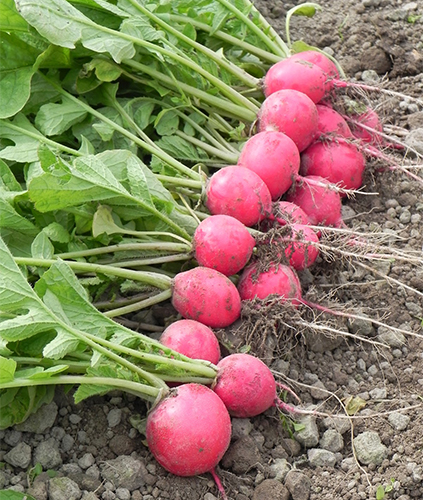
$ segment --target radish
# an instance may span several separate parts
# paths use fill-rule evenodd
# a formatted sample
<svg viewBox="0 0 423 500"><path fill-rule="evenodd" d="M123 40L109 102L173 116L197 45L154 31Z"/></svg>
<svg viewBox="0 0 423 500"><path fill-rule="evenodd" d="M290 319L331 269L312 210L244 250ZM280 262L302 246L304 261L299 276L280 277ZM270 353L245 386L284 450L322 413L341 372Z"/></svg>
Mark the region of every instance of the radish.
<svg viewBox="0 0 423 500"><path fill-rule="evenodd" d="M342 204L340 194L335 190L330 182L319 176L311 176L303 177L303 182L296 183L286 195L286 200L291 202L301 207L308 216L312 225L323 225L339 227L344 227L341 215Z"/></svg>
<svg viewBox="0 0 423 500"><path fill-rule="evenodd" d="M352 138L353 134L350 129L346 121L338 112L331 108L327 106L321 104L317 104L316 106L318 113L318 124L317 128L319 136L324 135L334 135L341 136L347 138Z"/></svg>
<svg viewBox="0 0 423 500"><path fill-rule="evenodd" d="M268 270L260 271L257 262L246 267L241 275L238 285L238 290L242 300L264 299L273 294L278 294L284 301L290 301L294 306L298 305L301 298L301 287L300 282L296 273L291 267L281 264L278 265L272 264Z"/></svg>
<svg viewBox="0 0 423 500"><path fill-rule="evenodd" d="M285 243L285 255L289 261L289 264L297 271L306 269L312 265L316 260L319 254L319 250L316 245L320 242L318 236L312 228L306 225L298 224L292 224L290 227L292 233L291 237L282 237L280 242Z"/></svg>
<svg viewBox="0 0 423 500"><path fill-rule="evenodd" d="M263 86L265 96L267 97L277 91L284 89L291 89L299 91L305 94L315 103L319 102L326 94L330 87L327 86L328 76L322 68L311 62L291 57L280 61L271 66L264 77Z"/></svg>
<svg viewBox="0 0 423 500"><path fill-rule="evenodd" d="M218 372L216 383L212 388L221 399L225 405L230 415L234 417L245 418L253 417L262 413L275 404L276 397L276 382L269 368L259 359L251 355L242 353L232 354L222 359L217 366Z"/></svg>
<svg viewBox="0 0 423 500"><path fill-rule="evenodd" d="M275 92L266 98L261 106L258 115L258 125L259 131L270 130L274 130L282 132L292 139L300 152L313 142L318 136L318 114L316 106L312 100L305 94L296 90L288 89Z"/></svg>
<svg viewBox="0 0 423 500"><path fill-rule="evenodd" d="M241 308L241 300L236 287L226 276L216 270L204 267L197 267L190 270L178 273L173 280L172 291L172 303L175 309L180 313L183 318L196 320L212 328L223 328L230 325L240 316Z"/></svg>
<svg viewBox="0 0 423 500"><path fill-rule="evenodd" d="M267 130L256 134L249 139L244 145L239 158L238 164L251 170L258 174L268 187L273 200L280 198L290 187L294 179L298 174L300 162L300 156L299 151L293 140L282 132Z"/></svg>
<svg viewBox="0 0 423 500"><path fill-rule="evenodd" d="M200 359L208 361L214 364L217 364L221 356L219 343L213 331L205 325L197 321L186 319L176 321L168 326L161 335L159 342L165 346L193 359Z"/></svg>
<svg viewBox="0 0 423 500"><path fill-rule="evenodd" d="M233 217L226 215L212 215L201 222L195 231L193 238L193 245L194 255L199 264L206 267L212 268L228 276L238 273L248 262L252 254L255 245L255 241L245 226L238 220Z"/></svg>
<svg viewBox="0 0 423 500"><path fill-rule="evenodd" d="M330 139L312 144L306 150L302 152L300 173L304 176L319 176L324 178L334 184L337 184L346 189L357 189L362 186L364 172L366 164L365 158L356 145L345 140Z"/></svg>
<svg viewBox="0 0 423 500"><path fill-rule="evenodd" d="M363 113L350 115L349 117L353 126L352 132L355 137L367 143L380 145L383 141L382 137L377 132L383 132L383 126L377 113L367 106L366 109ZM360 126L364 124L364 127Z"/></svg>
<svg viewBox="0 0 423 500"><path fill-rule="evenodd" d="M239 165L237 166L228 166L219 170L211 176L206 187L206 195L205 204L212 215L223 214L232 216L250 228L268 216L271 212L271 206L272 202L270 193L268 188L262 179L253 171Z"/></svg>
<svg viewBox="0 0 423 500"><path fill-rule="evenodd" d="M172 390L170 394L151 410L147 418L146 431L146 438L148 446L156 460L168 471L179 476L193 476L212 471L222 458L230 443L231 433L231 423L230 416L223 402L215 392L207 387L199 384L190 383L182 385Z"/></svg>
<svg viewBox="0 0 423 500"><path fill-rule="evenodd" d="M320 67L328 77L333 78L339 78L340 76L338 69L335 63L333 62L326 56L320 52L313 50L309 50L294 54L289 58L292 60L300 60L307 61L316 65Z"/></svg>
<svg viewBox="0 0 423 500"><path fill-rule="evenodd" d="M293 203L286 201L279 201L273 204L273 214L274 218L281 227L287 224L291 224L295 223L300 224L310 224L309 218L305 212L298 206Z"/></svg>

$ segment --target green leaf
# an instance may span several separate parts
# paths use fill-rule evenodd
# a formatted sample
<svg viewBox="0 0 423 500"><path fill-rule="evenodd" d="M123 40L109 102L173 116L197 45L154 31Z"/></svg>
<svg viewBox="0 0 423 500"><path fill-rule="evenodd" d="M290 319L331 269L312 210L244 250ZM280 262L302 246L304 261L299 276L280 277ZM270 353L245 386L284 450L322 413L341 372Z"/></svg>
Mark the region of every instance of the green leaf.
<svg viewBox="0 0 423 500"><path fill-rule="evenodd" d="M84 110L75 106L73 102L64 98L62 103L49 103L42 106L36 116L35 121L35 125L44 135L49 136L61 134L77 123L82 122L88 113Z"/></svg>
<svg viewBox="0 0 423 500"><path fill-rule="evenodd" d="M84 47L98 53L109 53L118 64L124 59L131 59L136 53L132 42L120 36L119 33L97 24L65 0L16 0L16 3L23 18L51 43L73 49L79 41Z"/></svg>
<svg viewBox="0 0 423 500"><path fill-rule="evenodd" d="M0 496L1 500L34 500L36 499L32 496L21 492L8 489L9 490L0 490Z"/></svg>
<svg viewBox="0 0 423 500"><path fill-rule="evenodd" d="M111 82L119 78L122 72L122 70L117 66L110 61L101 59L94 58L91 62L84 65L84 70L88 72L94 71L96 76L98 80L105 82Z"/></svg>
<svg viewBox="0 0 423 500"><path fill-rule="evenodd" d="M16 6L14 0L1 0L0 5L0 30L8 32L18 31L27 32L29 28L27 23L19 14L16 9Z"/></svg>
<svg viewBox="0 0 423 500"><path fill-rule="evenodd" d="M0 356L0 384L9 382L13 380L14 378L15 373L17 365L16 361L9 359Z"/></svg>
<svg viewBox="0 0 423 500"><path fill-rule="evenodd" d="M14 145L9 145L0 150L0 158L21 163L33 162L38 160L38 149L40 145L40 141L36 137L43 138L40 133L21 112L14 117L12 121L4 120L0 120L0 138L4 138L8 139L14 143Z"/></svg>
<svg viewBox="0 0 423 500"><path fill-rule="evenodd" d="M8 199L7 192L0 187L0 228L9 228L22 233L27 233L33 236L38 233L38 230L30 220L19 214L11 204Z"/></svg>
<svg viewBox="0 0 423 500"><path fill-rule="evenodd" d="M0 159L0 186L3 186L6 190L13 191L21 191L22 188L20 184L16 179L13 173L9 167L4 161Z"/></svg>
<svg viewBox="0 0 423 500"><path fill-rule="evenodd" d="M54 247L45 232L40 232L35 238L31 247L32 252L32 256L35 258L49 259L53 258L54 254Z"/></svg>
<svg viewBox="0 0 423 500"><path fill-rule="evenodd" d="M55 242L62 243L69 243L71 238L69 233L62 225L57 222L53 222L43 228L43 232L47 235L50 240Z"/></svg>
<svg viewBox="0 0 423 500"><path fill-rule="evenodd" d="M383 486L381 485L379 485L376 492L376 500L383 500L385 497L385 490Z"/></svg>
<svg viewBox="0 0 423 500"><path fill-rule="evenodd" d="M158 115L154 123L157 133L162 136L170 136L174 135L179 126L179 116L174 110L170 109L162 109Z"/></svg>
<svg viewBox="0 0 423 500"><path fill-rule="evenodd" d="M2 98L0 109L0 118L8 118L20 111L28 100L30 95L31 81L34 73L36 69L35 64L40 51L27 44L13 33L9 33L1 32L0 57L1 64L0 69L0 94Z"/></svg>

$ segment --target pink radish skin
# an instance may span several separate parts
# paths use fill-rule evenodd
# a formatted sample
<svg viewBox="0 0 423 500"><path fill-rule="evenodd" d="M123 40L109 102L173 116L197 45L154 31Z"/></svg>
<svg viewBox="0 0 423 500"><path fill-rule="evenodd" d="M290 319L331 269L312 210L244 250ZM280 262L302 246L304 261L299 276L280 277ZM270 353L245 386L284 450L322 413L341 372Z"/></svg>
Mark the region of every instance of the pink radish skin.
<svg viewBox="0 0 423 500"><path fill-rule="evenodd" d="M222 458L230 443L231 433L231 423L230 416L223 402L214 391L205 386L198 384L184 384L175 389L150 412L147 418L146 433L146 439L150 450L157 461L168 471L179 476L193 476L212 471Z"/></svg>
<svg viewBox="0 0 423 500"><path fill-rule="evenodd" d="M230 355L222 359L217 365L218 371L216 384L213 389L217 395L221 398L231 416L241 418L248 418L253 417L262 413L275 404L276 397L276 385L275 380L269 368L259 359L248 354L239 353Z"/></svg>
<svg viewBox="0 0 423 500"><path fill-rule="evenodd" d="M186 319L176 321L167 327L163 332L159 340L160 343L169 348L193 359L200 359L208 361L216 365L219 362L221 355L219 343L213 331L208 327L197 321Z"/></svg>
<svg viewBox="0 0 423 500"><path fill-rule="evenodd" d="M175 309L180 313L183 318L196 320L212 328L224 328L237 320L240 315L241 309L241 302L239 294L235 285L224 275L216 270L200 266L187 271L178 273L173 280L172 295L172 303Z"/></svg>
<svg viewBox="0 0 423 500"><path fill-rule="evenodd" d="M318 136L318 114L316 106L312 100L306 95L296 90L287 89L278 91L273 93L265 99L258 113L258 128L260 132L270 130L282 132L292 139L300 152L312 143Z"/></svg>
<svg viewBox="0 0 423 500"><path fill-rule="evenodd" d="M327 84L328 76L319 66L303 59L297 59L288 58L280 61L271 66L264 78L264 93L266 97L282 89L291 89L299 91L305 94L315 103L319 102L326 94L328 90Z"/></svg>
<svg viewBox="0 0 423 500"><path fill-rule="evenodd" d="M268 187L273 200L280 198L291 186L299 171L300 161L300 156L299 151L293 140L282 132L268 130L256 134L249 139L244 145L239 158L238 164L251 170L258 174Z"/></svg>
<svg viewBox="0 0 423 500"><path fill-rule="evenodd" d="M247 229L245 225L233 217L226 215L212 215L200 223L195 232L193 238L193 244L194 256L200 265L214 269L228 276L238 273L248 262L252 254L256 242Z"/></svg>
<svg viewBox="0 0 423 500"><path fill-rule="evenodd" d="M291 225L292 235L288 238L282 238L282 243L285 239L286 245L285 254L291 267L293 267L297 272L303 270L313 265L319 254L319 250L316 245L320 242L318 236L313 229L306 225L296 224Z"/></svg>
<svg viewBox="0 0 423 500"><path fill-rule="evenodd" d="M221 169L211 176L206 187L206 197L205 204L212 215L222 214L231 216L238 220L248 227L254 226L259 222L267 217L271 212L272 201L270 192L263 180L253 171L241 166L228 166Z"/></svg>
<svg viewBox="0 0 423 500"><path fill-rule="evenodd" d="M339 78L340 76L339 72L336 65L327 57L323 54L317 51L309 50L294 54L289 58L292 60L301 60L310 62L320 67L328 77L333 78Z"/></svg>
<svg viewBox="0 0 423 500"><path fill-rule="evenodd" d="M310 221L306 213L298 206L293 203L285 201L279 201L274 204L273 211L274 218L279 225L283 226L287 224L310 224Z"/></svg>
<svg viewBox="0 0 423 500"><path fill-rule="evenodd" d="M301 287L300 282L296 273L291 267L280 264L271 266L268 271L259 272L257 264L253 263L246 267L241 275L238 285L239 294L242 300L265 299L270 295L275 294L279 295L284 302L289 301L296 307L301 301Z"/></svg>
<svg viewBox="0 0 423 500"><path fill-rule="evenodd" d="M319 136L326 135L332 135L341 136L345 138L352 138L353 135L346 121L338 112L331 108L327 106L321 104L317 104L316 106L318 113L318 124L317 128Z"/></svg>
<svg viewBox="0 0 423 500"><path fill-rule="evenodd" d="M353 135L357 138L366 143L379 145L383 142L383 138L376 132L383 132L383 127L379 117L375 111L368 107L364 113L357 115L351 115L350 118L352 122L353 127ZM360 123L361 124L375 131L375 132L360 127Z"/></svg>
<svg viewBox="0 0 423 500"><path fill-rule="evenodd" d="M287 193L286 200L291 202L301 207L308 216L312 225L324 225L338 227L344 227L344 222L342 221L341 212L342 204L340 195L327 180L319 176L310 176L303 177L303 182L299 182Z"/></svg>

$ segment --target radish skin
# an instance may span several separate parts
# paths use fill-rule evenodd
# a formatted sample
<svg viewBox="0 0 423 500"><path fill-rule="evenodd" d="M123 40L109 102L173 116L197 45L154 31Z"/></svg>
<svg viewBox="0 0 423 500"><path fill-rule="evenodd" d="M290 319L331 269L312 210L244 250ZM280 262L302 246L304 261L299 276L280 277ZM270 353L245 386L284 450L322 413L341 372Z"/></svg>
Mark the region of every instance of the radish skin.
<svg viewBox="0 0 423 500"><path fill-rule="evenodd" d="M286 200L291 202L301 207L308 216L310 221L311 225L324 225L338 227L344 227L344 223L342 220L341 212L342 204L340 195L327 180L319 176L310 176L303 177L303 182L300 181L293 186L286 196Z"/></svg>
<svg viewBox="0 0 423 500"><path fill-rule="evenodd" d="M289 261L290 266L294 268L297 271L303 270L313 265L319 254L319 250L317 246L319 242L318 236L310 226L298 224L292 224L290 227L292 233L291 237L281 238L282 242L286 242L285 255Z"/></svg>
<svg viewBox="0 0 423 500"><path fill-rule="evenodd" d="M221 355L219 343L213 331L205 325L195 320L184 319L178 320L168 326L163 332L159 340L159 342L165 346L193 359L200 359L208 361L216 365L219 362Z"/></svg>
<svg viewBox="0 0 423 500"><path fill-rule="evenodd" d="M230 416L224 404L215 392L205 386L198 384L184 384L175 389L152 410L147 417L146 432L146 438L150 451L159 463L168 471L179 476L193 476L207 472L211 472L221 459L229 446L231 435L231 423Z"/></svg>
<svg viewBox="0 0 423 500"><path fill-rule="evenodd" d="M321 104L317 104L316 106L318 113L318 123L317 130L319 136L326 135L330 135L341 136L345 138L352 138L353 134L345 119L335 110L327 106Z"/></svg>
<svg viewBox="0 0 423 500"><path fill-rule="evenodd" d="M241 418L248 418L253 417L262 413L275 404L276 396L276 382L269 368L259 359L251 355L242 353L236 353L228 356L222 359L217 366L218 372L216 383L213 388L215 392L222 400L231 416Z"/></svg>
<svg viewBox="0 0 423 500"><path fill-rule="evenodd" d="M224 214L232 216L248 227L254 226L267 217L271 213L272 203L271 195L268 188L262 179L253 171L238 165L224 167L211 176L206 187L206 195L205 204L212 215Z"/></svg>
<svg viewBox="0 0 423 500"><path fill-rule="evenodd" d="M337 67L335 63L330 60L330 59L320 52L312 50L309 50L294 54L289 58L292 60L301 60L310 62L320 67L328 77L333 78L341 78Z"/></svg>
<svg viewBox="0 0 423 500"><path fill-rule="evenodd" d="M241 300L236 287L229 278L216 270L200 266L187 271L178 273L173 280L172 291L172 303L175 309L180 313L183 318L196 320L212 328L225 328L231 324L239 318L241 310Z"/></svg>
<svg viewBox="0 0 423 500"><path fill-rule="evenodd" d="M280 61L271 66L264 78L263 86L265 96L267 97L277 91L284 89L291 89L299 91L306 94L315 104L324 98L329 88L327 84L328 76L318 65L303 59L296 59L291 57Z"/></svg>
<svg viewBox="0 0 423 500"><path fill-rule="evenodd" d="M276 294L279 295L283 302L289 301L296 307L301 301L301 285L298 277L296 273L291 267L281 264L275 265L271 265L267 271L260 271L256 262L246 267L241 275L238 285L238 290L242 300L265 299L270 295Z"/></svg>
<svg viewBox="0 0 423 500"><path fill-rule="evenodd" d="M194 256L200 265L214 269L228 276L238 273L248 262L252 254L255 245L255 241L245 226L238 220L233 217L226 215L212 215L201 222L195 231L193 238L193 244Z"/></svg>
<svg viewBox="0 0 423 500"><path fill-rule="evenodd" d="M292 139L300 152L312 143L318 136L318 112L315 104L308 96L303 93L296 90L288 89L284 89L273 93L265 99L258 113L258 128L260 132L267 130L272 130L282 132Z"/></svg>
<svg viewBox="0 0 423 500"><path fill-rule="evenodd" d="M354 190L362 186L366 162L365 158L356 145L345 140L329 139L331 140L315 142L302 152L300 172L302 176L319 176L325 178L331 183L340 185L342 188Z"/></svg>
<svg viewBox="0 0 423 500"><path fill-rule="evenodd" d="M268 187L273 200L279 199L291 186L299 171L300 161L300 155L297 147L293 140L282 132L267 130L256 134L249 139L244 145L239 158L238 164L251 170L258 174Z"/></svg>

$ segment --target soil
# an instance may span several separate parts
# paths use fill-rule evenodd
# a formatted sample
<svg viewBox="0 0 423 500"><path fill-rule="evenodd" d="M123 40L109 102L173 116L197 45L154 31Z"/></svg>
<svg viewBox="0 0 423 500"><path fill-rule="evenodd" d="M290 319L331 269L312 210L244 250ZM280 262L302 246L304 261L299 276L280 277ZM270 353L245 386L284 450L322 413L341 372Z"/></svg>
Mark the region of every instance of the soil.
<svg viewBox="0 0 423 500"><path fill-rule="evenodd" d="M421 408L423 388L423 342L421 328L423 313L423 269L411 262L368 263L376 272L339 258L334 261L322 259L311 269L300 274L305 293L310 300L325 302L324 294L358 314L366 315L407 331L410 335L393 334L374 323L357 320L351 323L310 312L307 320L318 325L324 321L362 340L343 335L323 336L317 329L299 327L294 317L291 324L298 327L294 335L282 327L280 314L270 307L267 315L237 325L230 331L218 333L227 346L237 338L238 348L248 344L253 352L263 357L278 374L279 380L292 388L301 399L299 404L289 393L286 400L304 409L343 416L337 420L324 417L294 415L289 418L275 407L254 419L234 419L232 443L217 471L231 500L341 500L388 498L406 500L423 498L423 423ZM74 499L95 500L145 500L156 499L213 500L219 494L210 474L192 478L176 477L166 472L151 456L140 433L134 427L134 416L145 417L146 407L143 402L119 393L91 399L75 406L69 393L59 392L36 428L23 427L1 431L0 486L30 493L38 500ZM397 0L324 0L314 18L294 17L291 23L291 39L304 41L328 52L340 62L347 78L376 84L411 97L423 98L423 0L408 3ZM391 246L421 255L423 239L422 222L423 209L422 184L399 171L381 170L379 164L369 160L364 191L373 195L360 194L344 202L344 214L348 226L384 234ZM383 118L386 131L402 142L410 137L410 133L423 128L423 110L410 98L373 93L363 97L376 108ZM285 12L294 5L277 0L259 0L255 5L284 37ZM374 439L379 455L368 460L351 442L356 436L364 437L368 451L374 449ZM11 463L10 454L22 442L29 446L29 461ZM67 491L58 489L57 478L68 477ZM351 411L354 403L361 406L353 418L347 418L346 409ZM45 472L39 475L32 468L39 462ZM374 341L384 341L390 347L382 347Z"/></svg>

